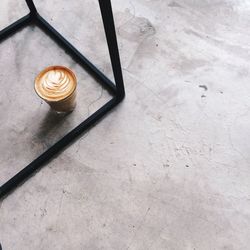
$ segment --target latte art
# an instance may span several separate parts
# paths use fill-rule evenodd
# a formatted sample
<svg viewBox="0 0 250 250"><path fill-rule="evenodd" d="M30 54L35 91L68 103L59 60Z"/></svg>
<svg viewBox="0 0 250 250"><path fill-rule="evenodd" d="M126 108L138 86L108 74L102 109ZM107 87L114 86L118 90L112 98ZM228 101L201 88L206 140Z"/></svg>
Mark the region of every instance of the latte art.
<svg viewBox="0 0 250 250"><path fill-rule="evenodd" d="M36 91L40 97L48 101L59 101L64 99L70 96L74 91L76 87L76 80L75 76L73 72L67 68L60 66L53 66L46 69L40 73L36 79L35 86Z"/></svg>

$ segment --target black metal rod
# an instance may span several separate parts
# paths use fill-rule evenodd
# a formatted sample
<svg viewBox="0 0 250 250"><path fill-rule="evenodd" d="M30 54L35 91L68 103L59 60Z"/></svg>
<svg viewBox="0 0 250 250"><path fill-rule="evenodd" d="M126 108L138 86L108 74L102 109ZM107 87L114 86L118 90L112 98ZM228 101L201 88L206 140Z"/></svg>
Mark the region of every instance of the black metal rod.
<svg viewBox="0 0 250 250"><path fill-rule="evenodd" d="M31 21L37 21L37 24L44 30L57 42L64 47L67 52L71 54L71 56L83 66L103 85L109 89L115 96L107 103L97 111L61 139L18 173L8 181L0 187L0 199L12 191L29 177L36 171L43 167L45 163L46 163L63 150L68 145L74 141L77 137L97 123L101 118L122 101L125 95L123 79L115 30L111 4L110 0L99 0L108 46L116 85L111 81L87 59L60 34L36 12L36 9L32 0L26 0L31 12L30 14L22 18L0 32L0 41L19 29Z"/></svg>
<svg viewBox="0 0 250 250"><path fill-rule="evenodd" d="M33 0L25 0L30 10L30 12L32 16L36 15L37 11L37 10L34 4Z"/></svg>
<svg viewBox="0 0 250 250"><path fill-rule="evenodd" d="M93 114L78 126L66 135L41 155L13 177L8 181L0 187L0 199L2 198L22 183L28 178L36 171L40 169L44 164L50 160L61 151L70 143L74 141L77 137L92 126L98 121L113 108L119 103L119 100L115 97Z"/></svg>
<svg viewBox="0 0 250 250"><path fill-rule="evenodd" d="M38 14L37 13L38 26L44 30L46 32L57 42L65 48L65 50L69 52L76 61L80 64L91 74L98 80L99 80L101 84L114 94L116 93L116 87L112 82L111 80L110 80L85 57L70 43L57 31L43 18Z"/></svg>
<svg viewBox="0 0 250 250"><path fill-rule="evenodd" d="M111 2L110 0L99 0L99 3L102 16L103 23L109 50L113 72L117 89L117 97L123 99L125 96L124 84L123 79L122 72L120 60L118 47L116 34L113 15L112 9Z"/></svg>
<svg viewBox="0 0 250 250"><path fill-rule="evenodd" d="M9 36L25 26L30 23L31 19L32 21L30 14L27 15L21 18L7 27L0 31L0 42L5 39Z"/></svg>

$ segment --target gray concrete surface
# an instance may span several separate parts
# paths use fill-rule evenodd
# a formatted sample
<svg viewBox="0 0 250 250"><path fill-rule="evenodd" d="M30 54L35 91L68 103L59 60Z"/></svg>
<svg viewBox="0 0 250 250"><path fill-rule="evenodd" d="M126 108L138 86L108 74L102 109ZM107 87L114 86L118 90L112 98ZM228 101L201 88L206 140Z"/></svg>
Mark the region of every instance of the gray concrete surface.
<svg viewBox="0 0 250 250"><path fill-rule="evenodd" d="M0 203L0 240L4 250L93 250L101 249L128 250L218 250L250 250L250 54L250 2L246 0L133 0L127 1L113 0L113 4L127 92L126 101L88 133L70 147L27 182ZM28 27L0 44L0 123L1 140L0 147L0 185L7 179L69 130L107 101L110 97L88 74L36 27ZM41 13L76 46L92 60L107 74L112 77L97 1L36 0ZM56 116L50 112L48 106L37 98L33 89L33 79L42 68L52 64L63 64L75 70L79 80L78 106L74 113L65 117ZM23 1L2 0L0 4L0 29L28 12Z"/></svg>

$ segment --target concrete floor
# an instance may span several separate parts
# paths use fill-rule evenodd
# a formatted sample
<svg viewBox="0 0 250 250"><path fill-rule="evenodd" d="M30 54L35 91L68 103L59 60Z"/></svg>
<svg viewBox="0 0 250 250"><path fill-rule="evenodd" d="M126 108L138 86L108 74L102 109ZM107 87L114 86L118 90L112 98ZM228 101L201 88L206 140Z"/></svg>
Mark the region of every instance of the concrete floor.
<svg viewBox="0 0 250 250"><path fill-rule="evenodd" d="M93 129L77 141L62 154L0 203L0 240L4 250L95 250L99 249L130 250L218 250L245 250L250 249L250 62L250 2L246 0L133 0L127 1L113 0L113 4L127 94L126 100ZM0 44L0 106L1 110L0 179L1 184L47 148L59 138L107 101L110 97L86 72L36 27L28 27ZM41 13L62 33L103 71L112 77L97 1L36 0ZM62 64L71 67L76 73L79 81L78 108L69 116L55 116L49 109L46 103L40 101L33 91L33 79L42 68L53 64ZM28 12L23 1L2 0L0 8L0 29Z"/></svg>

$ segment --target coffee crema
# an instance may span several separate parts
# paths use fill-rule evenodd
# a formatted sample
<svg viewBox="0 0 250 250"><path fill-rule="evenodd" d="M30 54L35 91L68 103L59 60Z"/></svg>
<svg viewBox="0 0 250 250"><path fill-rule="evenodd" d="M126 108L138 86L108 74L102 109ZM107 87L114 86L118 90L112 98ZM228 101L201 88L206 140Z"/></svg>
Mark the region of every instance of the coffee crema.
<svg viewBox="0 0 250 250"><path fill-rule="evenodd" d="M69 69L65 67L61 66L52 66L45 69L36 77L35 82L35 89L37 93L40 97L46 101L51 102L56 102L61 101L71 96L74 92L76 88L76 82L77 82L75 74Z"/></svg>

